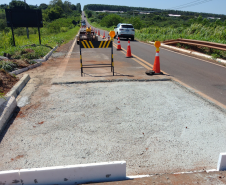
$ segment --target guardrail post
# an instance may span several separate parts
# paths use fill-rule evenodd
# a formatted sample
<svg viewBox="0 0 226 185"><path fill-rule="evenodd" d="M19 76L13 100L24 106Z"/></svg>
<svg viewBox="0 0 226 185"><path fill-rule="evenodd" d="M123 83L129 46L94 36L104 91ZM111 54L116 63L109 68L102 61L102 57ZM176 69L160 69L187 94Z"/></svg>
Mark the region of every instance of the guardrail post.
<svg viewBox="0 0 226 185"><path fill-rule="evenodd" d="M81 49L81 41L79 40L80 45L79 43L80 49L80 57L81 71L81 78L83 76L83 72L82 59Z"/></svg>

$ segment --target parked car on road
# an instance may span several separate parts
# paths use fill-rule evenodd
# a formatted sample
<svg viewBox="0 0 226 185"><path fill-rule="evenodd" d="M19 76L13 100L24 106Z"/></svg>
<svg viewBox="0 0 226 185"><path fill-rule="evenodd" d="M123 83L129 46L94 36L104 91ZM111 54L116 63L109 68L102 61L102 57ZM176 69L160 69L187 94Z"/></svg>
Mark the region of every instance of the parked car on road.
<svg viewBox="0 0 226 185"><path fill-rule="evenodd" d="M116 35L115 37L118 38L118 37L123 38L131 38L132 42L134 40L134 36L135 32L134 28L132 24L120 23L115 28L114 30Z"/></svg>

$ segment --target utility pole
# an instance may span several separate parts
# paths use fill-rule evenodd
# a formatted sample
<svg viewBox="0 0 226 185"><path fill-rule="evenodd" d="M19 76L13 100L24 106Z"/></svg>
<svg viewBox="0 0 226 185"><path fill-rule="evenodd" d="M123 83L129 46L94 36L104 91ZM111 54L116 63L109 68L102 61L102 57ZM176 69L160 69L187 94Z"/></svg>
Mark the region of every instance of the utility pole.
<svg viewBox="0 0 226 185"><path fill-rule="evenodd" d="M28 27L26 27L27 35L27 39L29 39L29 31ZM25 6L25 10L26 8L26 0L24 0Z"/></svg>

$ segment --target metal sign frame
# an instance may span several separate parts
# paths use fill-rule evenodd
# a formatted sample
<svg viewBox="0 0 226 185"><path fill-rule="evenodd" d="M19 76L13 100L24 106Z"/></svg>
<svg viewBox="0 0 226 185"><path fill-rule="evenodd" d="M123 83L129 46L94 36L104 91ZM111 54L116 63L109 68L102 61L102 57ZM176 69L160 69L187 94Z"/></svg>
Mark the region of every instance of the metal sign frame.
<svg viewBox="0 0 226 185"><path fill-rule="evenodd" d="M14 30L12 29L15 27L38 27L39 38L39 42L41 46L41 38L40 31L40 27L43 27L42 17L42 13L41 10L35 10L17 9L5 9L6 16L7 22L7 27L11 27L13 38L14 47L15 45ZM25 18L31 16L32 14L33 18L32 21L25 20L20 22L21 21L17 21L18 17L23 18Z"/></svg>
<svg viewBox="0 0 226 185"><path fill-rule="evenodd" d="M111 72L113 72L113 77L114 75L114 68L113 51L113 42L112 40L106 41L89 41L85 40L81 41L80 39L79 43L80 41L80 56L81 72L81 76L83 76L83 68L96 68L107 67L111 67ZM83 47L83 49L100 48L111 48L111 64L97 64L83 65L82 62L82 54L81 50Z"/></svg>

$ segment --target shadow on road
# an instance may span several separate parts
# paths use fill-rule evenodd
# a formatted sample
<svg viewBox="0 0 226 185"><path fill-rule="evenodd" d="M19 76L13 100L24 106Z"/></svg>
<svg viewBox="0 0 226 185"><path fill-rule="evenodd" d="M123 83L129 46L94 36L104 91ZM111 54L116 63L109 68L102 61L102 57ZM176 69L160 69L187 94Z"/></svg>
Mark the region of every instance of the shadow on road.
<svg viewBox="0 0 226 185"><path fill-rule="evenodd" d="M4 129L0 134L0 143L1 143L5 135L10 127L13 123L17 116L20 111L20 108L18 107L17 106L13 114L12 115L12 116L8 122L7 123Z"/></svg>
<svg viewBox="0 0 226 185"><path fill-rule="evenodd" d="M83 73L84 77L86 75L90 77L112 77L112 72L111 74L107 73L109 74L101 74L97 73L99 74L95 74L91 73L93 74L87 73ZM115 72L114 75L115 76L123 76L126 77L124 76L129 77L134 77L134 75L126 75L119 73Z"/></svg>

